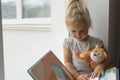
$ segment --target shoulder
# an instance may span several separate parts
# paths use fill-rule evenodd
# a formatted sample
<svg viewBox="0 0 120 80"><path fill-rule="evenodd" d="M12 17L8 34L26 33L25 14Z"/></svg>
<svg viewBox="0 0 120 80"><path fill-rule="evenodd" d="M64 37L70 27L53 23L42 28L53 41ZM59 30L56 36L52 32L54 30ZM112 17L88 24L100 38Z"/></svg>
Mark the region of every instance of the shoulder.
<svg viewBox="0 0 120 80"><path fill-rule="evenodd" d="M90 36L90 41L96 45L97 44L99 44L103 46L104 45L103 41L99 38L92 36Z"/></svg>
<svg viewBox="0 0 120 80"><path fill-rule="evenodd" d="M96 41L103 41L101 39L93 36L90 36L90 39Z"/></svg>
<svg viewBox="0 0 120 80"><path fill-rule="evenodd" d="M64 41L63 46L69 48L73 46L74 43L75 45L75 40L74 39L69 37L70 38L65 38Z"/></svg>
<svg viewBox="0 0 120 80"><path fill-rule="evenodd" d="M74 39L69 37L70 38L65 38L64 41L64 43L69 43L70 44L76 41Z"/></svg>

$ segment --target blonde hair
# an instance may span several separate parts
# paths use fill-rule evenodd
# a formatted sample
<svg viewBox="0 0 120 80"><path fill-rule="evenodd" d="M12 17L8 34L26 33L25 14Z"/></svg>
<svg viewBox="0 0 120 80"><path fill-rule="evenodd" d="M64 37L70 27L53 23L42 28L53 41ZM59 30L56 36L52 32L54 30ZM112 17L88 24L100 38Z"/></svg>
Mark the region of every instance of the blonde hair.
<svg viewBox="0 0 120 80"><path fill-rule="evenodd" d="M68 0L68 3L66 11L66 16L65 21L66 19L66 24L67 26L73 24L80 25L78 24L83 24L87 27L89 27L87 28L91 27L91 18L89 12L89 11L86 6L83 0Z"/></svg>

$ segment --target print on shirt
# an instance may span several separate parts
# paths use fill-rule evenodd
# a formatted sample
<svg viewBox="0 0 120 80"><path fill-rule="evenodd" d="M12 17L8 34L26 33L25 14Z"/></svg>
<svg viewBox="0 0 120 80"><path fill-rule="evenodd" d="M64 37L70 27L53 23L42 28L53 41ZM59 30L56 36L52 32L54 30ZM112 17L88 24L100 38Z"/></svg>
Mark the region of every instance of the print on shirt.
<svg viewBox="0 0 120 80"><path fill-rule="evenodd" d="M75 51L73 51L75 56L79 61L84 62L86 61L90 63L92 62L90 58L90 49L86 50L85 52L79 53L77 48L72 49ZM91 64L89 64L89 67L91 67Z"/></svg>

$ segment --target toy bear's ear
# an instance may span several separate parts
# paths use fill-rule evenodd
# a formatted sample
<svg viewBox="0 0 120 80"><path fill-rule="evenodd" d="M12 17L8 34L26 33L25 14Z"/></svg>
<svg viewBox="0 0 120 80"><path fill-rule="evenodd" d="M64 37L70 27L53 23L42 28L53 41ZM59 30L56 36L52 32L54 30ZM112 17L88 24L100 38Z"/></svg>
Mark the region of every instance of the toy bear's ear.
<svg viewBox="0 0 120 80"><path fill-rule="evenodd" d="M96 47L97 48L101 48L102 46L100 44L96 44L95 48Z"/></svg>

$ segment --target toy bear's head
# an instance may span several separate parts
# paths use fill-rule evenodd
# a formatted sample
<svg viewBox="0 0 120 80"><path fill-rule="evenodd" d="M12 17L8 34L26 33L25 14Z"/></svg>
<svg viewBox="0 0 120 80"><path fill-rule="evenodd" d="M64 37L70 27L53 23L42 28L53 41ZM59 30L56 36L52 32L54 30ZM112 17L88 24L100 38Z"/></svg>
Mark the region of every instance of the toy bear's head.
<svg viewBox="0 0 120 80"><path fill-rule="evenodd" d="M100 46L96 45L96 47L91 51L90 56L91 60L96 63L99 63L105 60L107 56L107 54L105 50Z"/></svg>

